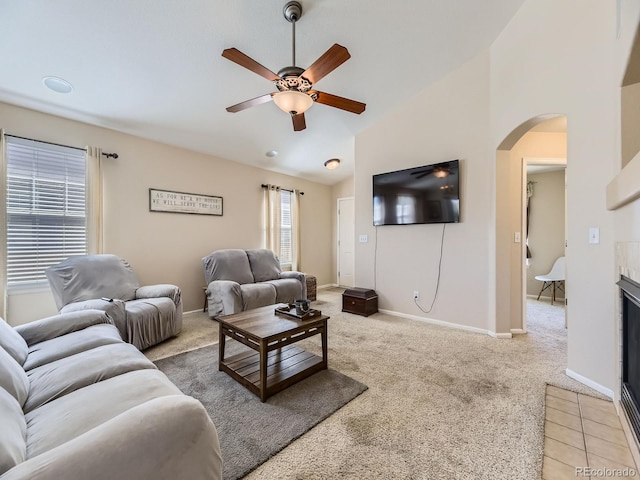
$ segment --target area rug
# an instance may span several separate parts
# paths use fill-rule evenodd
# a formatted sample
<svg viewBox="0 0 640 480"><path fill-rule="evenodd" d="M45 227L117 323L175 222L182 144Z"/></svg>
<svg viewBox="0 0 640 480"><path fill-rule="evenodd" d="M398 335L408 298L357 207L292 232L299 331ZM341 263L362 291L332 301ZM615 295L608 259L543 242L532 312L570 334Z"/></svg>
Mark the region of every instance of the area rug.
<svg viewBox="0 0 640 480"><path fill-rule="evenodd" d="M366 390L367 386L331 369L319 372L271 397L265 403L223 372L218 372L218 345L212 345L156 361L156 365L186 394L194 397L202 402L216 427L220 440L223 462L223 479L229 480L243 477L316 425Z"/></svg>

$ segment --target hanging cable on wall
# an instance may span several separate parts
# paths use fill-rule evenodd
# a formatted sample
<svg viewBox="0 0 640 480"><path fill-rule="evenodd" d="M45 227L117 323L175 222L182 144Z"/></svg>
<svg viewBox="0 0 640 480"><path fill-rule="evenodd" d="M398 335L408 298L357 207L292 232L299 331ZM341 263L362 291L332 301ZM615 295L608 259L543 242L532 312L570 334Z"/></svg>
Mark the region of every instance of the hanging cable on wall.
<svg viewBox="0 0 640 480"><path fill-rule="evenodd" d="M416 298L414 298L414 302L419 309L424 313L430 313L432 310L437 298L439 287L441 275L441 269L443 254L443 249L446 223L443 223L442 235L441 239L440 254L438 265L437 281L435 290L432 302L428 310L423 309Z"/></svg>

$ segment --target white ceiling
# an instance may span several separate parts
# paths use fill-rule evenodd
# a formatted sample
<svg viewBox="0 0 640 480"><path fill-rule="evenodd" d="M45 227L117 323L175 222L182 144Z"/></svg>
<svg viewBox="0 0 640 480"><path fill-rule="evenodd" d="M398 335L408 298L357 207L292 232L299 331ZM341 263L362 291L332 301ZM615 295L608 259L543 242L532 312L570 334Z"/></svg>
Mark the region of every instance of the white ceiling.
<svg viewBox="0 0 640 480"><path fill-rule="evenodd" d="M4 46L0 79L0 101L19 105L225 158L329 184L336 183L354 172L354 135L490 45L525 0L413 0L393 3L386 0L301 0L304 14L296 26L297 65L306 69L335 42L347 47L352 58L317 83L318 90L367 103L367 110L360 116L317 103L306 114L307 130L293 133L291 119L271 102L237 113L227 113L226 107L276 90L267 80L221 57L222 50L233 46L274 72L291 63L291 25L283 17L284 0L55 0L0 0L0 37ZM72 83L75 91L66 95L49 91L42 83L43 76L58 76ZM330 172L323 167L324 160L335 157L342 159L341 168ZM274 159L264 156L270 149L280 152Z"/></svg>

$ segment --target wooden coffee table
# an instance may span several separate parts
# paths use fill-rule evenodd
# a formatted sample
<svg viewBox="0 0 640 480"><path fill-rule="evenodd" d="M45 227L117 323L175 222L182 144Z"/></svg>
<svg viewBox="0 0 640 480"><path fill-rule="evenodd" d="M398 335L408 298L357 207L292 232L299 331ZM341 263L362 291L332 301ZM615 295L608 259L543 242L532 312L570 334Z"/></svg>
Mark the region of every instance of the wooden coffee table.
<svg viewBox="0 0 640 480"><path fill-rule="evenodd" d="M268 397L317 372L328 368L327 357L327 324L328 316L322 315L306 320L299 320L275 314L276 304L230 315L216 317L220 324L219 333L219 370L225 372L260 398L263 403ZM295 342L320 334L322 345L322 358L297 347ZM225 358L225 343L227 336L245 345L250 349Z"/></svg>

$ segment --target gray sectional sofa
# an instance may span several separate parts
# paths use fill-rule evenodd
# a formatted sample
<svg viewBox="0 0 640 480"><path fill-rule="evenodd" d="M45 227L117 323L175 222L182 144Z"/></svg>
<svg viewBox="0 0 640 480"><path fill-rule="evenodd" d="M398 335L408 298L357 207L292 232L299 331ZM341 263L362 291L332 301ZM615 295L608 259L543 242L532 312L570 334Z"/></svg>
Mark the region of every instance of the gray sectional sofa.
<svg viewBox="0 0 640 480"><path fill-rule="evenodd" d="M225 249L216 251L202 259L205 274L208 311L210 317L231 314L251 309L278 303L292 303L297 299L305 299L307 294L305 274L297 271L282 271L278 259L273 251L265 249L244 250L240 249Z"/></svg>
<svg viewBox="0 0 640 480"><path fill-rule="evenodd" d="M118 331L104 311L85 310L54 316L14 328L0 318L0 479L101 480L172 480L182 478L193 480L222 479L222 459L216 430L201 402L185 395L134 346L123 341Z"/></svg>

